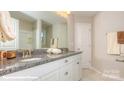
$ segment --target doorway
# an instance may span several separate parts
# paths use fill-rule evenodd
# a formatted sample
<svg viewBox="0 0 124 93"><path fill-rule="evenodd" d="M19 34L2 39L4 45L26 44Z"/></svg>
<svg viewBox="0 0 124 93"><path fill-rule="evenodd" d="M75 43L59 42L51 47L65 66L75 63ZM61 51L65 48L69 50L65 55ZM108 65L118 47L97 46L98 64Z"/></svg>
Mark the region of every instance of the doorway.
<svg viewBox="0 0 124 93"><path fill-rule="evenodd" d="M74 34L75 36L74 35L75 39L75 51L80 51L84 52L82 53L82 57L80 58L82 58L81 67L84 68L90 68L91 66L91 24L89 23L75 23L75 30Z"/></svg>

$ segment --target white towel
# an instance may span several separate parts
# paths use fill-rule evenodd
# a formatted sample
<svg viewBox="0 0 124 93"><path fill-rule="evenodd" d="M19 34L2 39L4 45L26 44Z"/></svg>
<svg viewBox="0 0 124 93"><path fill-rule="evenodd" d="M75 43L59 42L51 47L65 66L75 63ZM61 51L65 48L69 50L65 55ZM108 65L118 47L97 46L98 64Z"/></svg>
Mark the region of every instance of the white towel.
<svg viewBox="0 0 124 93"><path fill-rule="evenodd" d="M49 48L47 51L47 53L52 54L58 54L62 53L61 49L55 48Z"/></svg>
<svg viewBox="0 0 124 93"><path fill-rule="evenodd" d="M120 44L120 56L124 56L124 44Z"/></svg>
<svg viewBox="0 0 124 93"><path fill-rule="evenodd" d="M107 53L110 54L120 54L120 47L118 43L117 42L117 32L109 32L111 33L107 33Z"/></svg>
<svg viewBox="0 0 124 93"><path fill-rule="evenodd" d="M3 34L0 34L1 36L0 40L2 38L3 41L7 41L8 40L9 41L15 39L15 35L13 30L11 17L8 11L0 11L0 32Z"/></svg>

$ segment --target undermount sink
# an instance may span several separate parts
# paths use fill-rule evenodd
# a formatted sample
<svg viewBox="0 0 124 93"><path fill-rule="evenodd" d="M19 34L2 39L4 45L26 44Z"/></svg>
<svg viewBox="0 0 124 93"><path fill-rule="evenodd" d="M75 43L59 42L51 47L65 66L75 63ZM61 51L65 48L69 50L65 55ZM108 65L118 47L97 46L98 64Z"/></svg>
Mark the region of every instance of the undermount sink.
<svg viewBox="0 0 124 93"><path fill-rule="evenodd" d="M30 59L25 59L21 60L21 62L25 62L36 61L43 59L41 58L28 58Z"/></svg>

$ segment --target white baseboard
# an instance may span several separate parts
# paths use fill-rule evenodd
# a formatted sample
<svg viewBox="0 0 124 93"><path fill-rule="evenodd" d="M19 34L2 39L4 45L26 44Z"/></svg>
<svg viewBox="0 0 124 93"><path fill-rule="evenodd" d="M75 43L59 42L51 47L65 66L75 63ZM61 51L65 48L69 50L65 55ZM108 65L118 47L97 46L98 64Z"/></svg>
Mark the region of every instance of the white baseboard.
<svg viewBox="0 0 124 93"><path fill-rule="evenodd" d="M89 68L100 74L102 74L102 72L97 69L93 67L91 67Z"/></svg>
<svg viewBox="0 0 124 93"><path fill-rule="evenodd" d="M123 81L124 79L124 78L117 76L116 76L109 74L104 73L93 67L90 67L90 69L91 69L105 77L117 80Z"/></svg>
<svg viewBox="0 0 124 93"><path fill-rule="evenodd" d="M123 78L116 76L108 74L103 73L102 75L105 77L111 78L117 80L123 81L124 79L124 78Z"/></svg>
<svg viewBox="0 0 124 93"><path fill-rule="evenodd" d="M86 66L81 66L82 69L88 68L86 69L91 68L91 65L84 65Z"/></svg>

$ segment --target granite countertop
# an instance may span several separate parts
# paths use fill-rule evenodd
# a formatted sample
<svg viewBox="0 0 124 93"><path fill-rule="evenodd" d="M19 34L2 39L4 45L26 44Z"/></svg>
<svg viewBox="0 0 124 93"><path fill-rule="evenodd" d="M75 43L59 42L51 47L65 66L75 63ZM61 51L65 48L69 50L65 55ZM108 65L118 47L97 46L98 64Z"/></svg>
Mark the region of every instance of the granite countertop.
<svg viewBox="0 0 124 93"><path fill-rule="evenodd" d="M69 52L57 55L50 55L46 53L40 54L31 55L33 56L30 58L40 58L42 59L28 62L22 62L20 61L24 59L22 57L18 57L13 59L4 60L0 66L0 76L1 76L15 72L30 68L36 66L51 62L56 60L64 58L78 54L79 54L83 52L77 52L71 51L73 52ZM29 59L28 57L27 59Z"/></svg>

